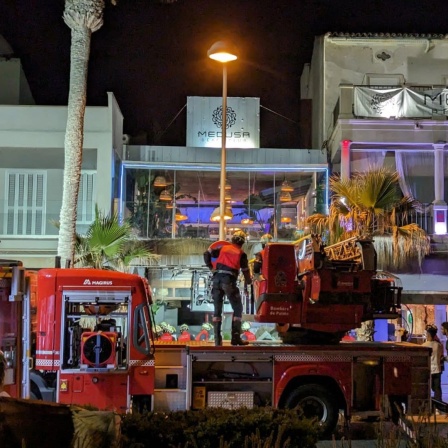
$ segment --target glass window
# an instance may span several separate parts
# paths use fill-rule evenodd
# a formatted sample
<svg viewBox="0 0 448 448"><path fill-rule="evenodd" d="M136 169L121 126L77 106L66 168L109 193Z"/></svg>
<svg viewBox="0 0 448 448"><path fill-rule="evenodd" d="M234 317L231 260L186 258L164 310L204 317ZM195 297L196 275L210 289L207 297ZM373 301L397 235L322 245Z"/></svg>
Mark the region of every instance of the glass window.
<svg viewBox="0 0 448 448"><path fill-rule="evenodd" d="M149 167L134 168L126 167L123 183L122 204L122 213L124 217L130 219L139 237L151 239L166 238L196 238L217 239L219 230L220 176L219 170L156 169ZM267 168L259 171L240 169L228 169L225 194L226 208L226 229L229 234L238 229L244 229L250 239L258 239L265 233L272 233L276 239L289 241L295 239L298 231L303 228L304 216L311 214L316 210L315 172L307 170L281 171ZM317 174L322 185L326 186L326 169Z"/></svg>

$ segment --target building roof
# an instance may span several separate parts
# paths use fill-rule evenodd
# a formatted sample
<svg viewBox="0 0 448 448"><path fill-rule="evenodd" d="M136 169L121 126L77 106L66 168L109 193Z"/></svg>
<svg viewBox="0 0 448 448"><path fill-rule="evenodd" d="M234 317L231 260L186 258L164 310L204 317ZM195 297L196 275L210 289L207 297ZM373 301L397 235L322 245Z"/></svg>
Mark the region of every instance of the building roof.
<svg viewBox="0 0 448 448"><path fill-rule="evenodd" d="M351 38L355 39L359 38L384 39L390 38L391 39L444 39L442 40L448 39L448 34L426 33L395 33L373 32L364 32L360 33L346 32L328 32L325 36L332 38Z"/></svg>

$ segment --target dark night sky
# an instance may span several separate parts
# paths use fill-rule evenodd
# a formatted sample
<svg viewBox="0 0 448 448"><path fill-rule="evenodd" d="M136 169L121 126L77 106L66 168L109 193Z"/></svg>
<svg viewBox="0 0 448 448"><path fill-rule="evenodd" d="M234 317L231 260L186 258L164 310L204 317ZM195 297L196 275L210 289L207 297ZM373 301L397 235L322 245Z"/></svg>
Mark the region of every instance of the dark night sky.
<svg viewBox="0 0 448 448"><path fill-rule="evenodd" d="M150 144L185 145L186 110L169 126L172 120L185 104L187 96L220 96L222 91L222 67L206 57L207 50L214 41L229 37L239 46L240 59L229 65L228 96L260 97L261 105L289 119L261 109L261 146L266 147L299 147L298 125L299 117L300 79L304 63L310 61L314 37L330 31L355 32L381 32L448 33L448 0L182 0L170 5L158 4L150 0L119 0L117 6L106 6L103 27L92 36L87 105L105 105L107 90L115 94L125 119L124 132L134 135L143 131L148 133ZM68 96L70 31L62 20L63 0L0 0L0 32L20 57L37 105L66 105ZM158 143L152 135L167 128Z"/></svg>

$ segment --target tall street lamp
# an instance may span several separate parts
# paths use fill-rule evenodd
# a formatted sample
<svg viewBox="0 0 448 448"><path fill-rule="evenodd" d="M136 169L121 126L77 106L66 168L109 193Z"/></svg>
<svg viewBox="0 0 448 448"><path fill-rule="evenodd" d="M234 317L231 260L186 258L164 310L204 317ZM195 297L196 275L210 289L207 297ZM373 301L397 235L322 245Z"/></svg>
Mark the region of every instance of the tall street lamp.
<svg viewBox="0 0 448 448"><path fill-rule="evenodd" d="M227 118L227 63L236 60L237 56L234 48L230 43L222 41L218 41L211 46L207 53L208 57L222 63L223 69L222 107L222 132L220 184L220 199L219 236L219 240L225 240L225 197L226 175L226 140Z"/></svg>

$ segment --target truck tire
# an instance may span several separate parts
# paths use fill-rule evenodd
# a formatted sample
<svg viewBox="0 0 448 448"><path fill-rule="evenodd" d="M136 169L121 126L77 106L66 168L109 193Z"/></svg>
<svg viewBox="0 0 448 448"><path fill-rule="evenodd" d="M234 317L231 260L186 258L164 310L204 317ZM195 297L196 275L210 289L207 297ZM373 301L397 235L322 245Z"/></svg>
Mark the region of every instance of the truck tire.
<svg viewBox="0 0 448 448"><path fill-rule="evenodd" d="M336 428L339 416L339 408L334 394L327 388L319 384L308 384L297 387L289 396L285 404L285 408L295 409L299 409L303 416L309 419L315 419L320 426L323 438L330 436Z"/></svg>

